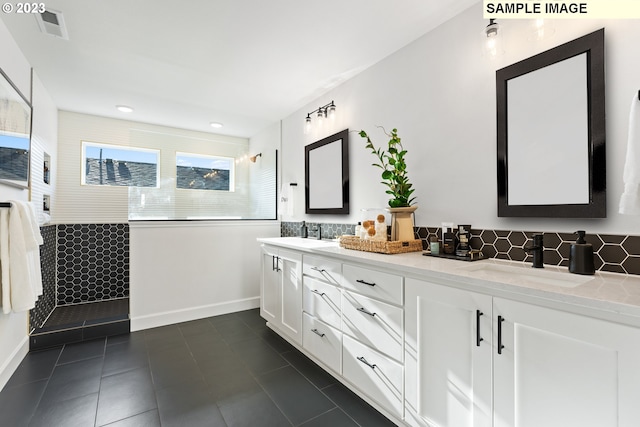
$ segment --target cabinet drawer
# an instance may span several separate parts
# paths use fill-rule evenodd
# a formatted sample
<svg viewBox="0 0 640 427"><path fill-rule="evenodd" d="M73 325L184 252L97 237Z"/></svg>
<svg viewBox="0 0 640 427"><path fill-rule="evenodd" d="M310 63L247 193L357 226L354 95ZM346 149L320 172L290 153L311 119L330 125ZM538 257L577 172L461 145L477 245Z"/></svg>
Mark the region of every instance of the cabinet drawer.
<svg viewBox="0 0 640 427"><path fill-rule="evenodd" d="M328 325L303 312L303 347L319 360L337 373L341 374L342 338L342 333Z"/></svg>
<svg viewBox="0 0 640 427"><path fill-rule="evenodd" d="M401 365L387 357L369 348L345 335L343 339L343 376L355 386L382 406L398 417L402 419L402 411L403 369Z"/></svg>
<svg viewBox="0 0 640 427"><path fill-rule="evenodd" d="M343 286L348 289L392 303L402 306L402 290L403 278L400 276L360 267L347 264L343 264Z"/></svg>
<svg viewBox="0 0 640 427"><path fill-rule="evenodd" d="M339 262L320 257L304 255L303 262L303 274L317 279L322 280L334 285L339 285L342 280L342 264Z"/></svg>
<svg viewBox="0 0 640 427"><path fill-rule="evenodd" d="M334 286L310 277L303 277L303 310L313 316L325 322L338 329L341 327L341 293L340 289Z"/></svg>
<svg viewBox="0 0 640 427"><path fill-rule="evenodd" d="M342 330L358 340L392 357L398 361L402 361L403 353L403 309L360 295L346 291L342 294Z"/></svg>

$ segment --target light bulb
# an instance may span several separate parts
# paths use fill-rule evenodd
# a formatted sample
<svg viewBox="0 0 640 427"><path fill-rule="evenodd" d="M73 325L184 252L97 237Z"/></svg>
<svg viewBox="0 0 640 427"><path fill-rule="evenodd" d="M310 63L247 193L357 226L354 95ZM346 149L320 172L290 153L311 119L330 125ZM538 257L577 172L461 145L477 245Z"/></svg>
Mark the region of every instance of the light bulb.
<svg viewBox="0 0 640 427"><path fill-rule="evenodd" d="M310 133L311 131L312 126L311 119L310 115L308 114L305 120L304 130L304 134L306 135Z"/></svg>
<svg viewBox="0 0 640 427"><path fill-rule="evenodd" d="M323 120L325 116L325 113L323 109L321 107L318 111L317 116L318 127L322 127L323 123Z"/></svg>
<svg viewBox="0 0 640 427"><path fill-rule="evenodd" d="M333 102L332 103L328 108L328 118L333 121L334 119L335 121L335 112L336 108Z"/></svg>
<svg viewBox="0 0 640 427"><path fill-rule="evenodd" d="M483 31L483 49L486 55L490 58L494 58L499 55L503 53L501 45L501 35L499 31L499 25L495 21L495 19L491 19L489 24Z"/></svg>

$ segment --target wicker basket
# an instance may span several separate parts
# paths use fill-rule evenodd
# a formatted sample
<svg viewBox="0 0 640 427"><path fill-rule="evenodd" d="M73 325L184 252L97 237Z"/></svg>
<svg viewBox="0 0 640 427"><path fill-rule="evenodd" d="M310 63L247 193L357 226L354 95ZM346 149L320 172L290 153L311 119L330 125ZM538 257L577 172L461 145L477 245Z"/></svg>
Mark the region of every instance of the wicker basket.
<svg viewBox="0 0 640 427"><path fill-rule="evenodd" d="M423 245L422 240L396 241L379 241L362 239L356 236L345 235L340 237L340 246L347 249L387 254L394 254L423 251Z"/></svg>

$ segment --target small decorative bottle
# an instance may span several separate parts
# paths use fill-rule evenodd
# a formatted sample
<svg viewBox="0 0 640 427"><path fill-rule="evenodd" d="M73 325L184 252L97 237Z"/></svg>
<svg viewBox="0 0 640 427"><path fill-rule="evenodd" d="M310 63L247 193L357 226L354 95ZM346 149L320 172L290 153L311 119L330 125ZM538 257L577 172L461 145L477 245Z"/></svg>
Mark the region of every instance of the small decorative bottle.
<svg viewBox="0 0 640 427"><path fill-rule="evenodd" d="M354 233L356 237L360 237L361 235L361 231L362 227L361 222L358 222L358 223L355 228L355 233Z"/></svg>
<svg viewBox="0 0 640 427"><path fill-rule="evenodd" d="M308 236L308 229L305 221L302 221L302 224L300 228L300 237L305 238L309 237Z"/></svg>

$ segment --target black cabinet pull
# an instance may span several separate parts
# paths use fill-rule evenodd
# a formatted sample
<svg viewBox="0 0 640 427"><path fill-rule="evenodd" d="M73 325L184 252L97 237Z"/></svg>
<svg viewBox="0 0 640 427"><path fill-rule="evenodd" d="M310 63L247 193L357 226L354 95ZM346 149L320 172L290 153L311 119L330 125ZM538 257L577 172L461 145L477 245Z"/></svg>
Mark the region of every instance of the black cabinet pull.
<svg viewBox="0 0 640 427"><path fill-rule="evenodd" d="M276 256L272 255L272 271L276 271Z"/></svg>
<svg viewBox="0 0 640 427"><path fill-rule="evenodd" d="M311 269L316 271L322 274L323 273L327 272L326 271L325 269L321 269L317 267L311 267Z"/></svg>
<svg viewBox="0 0 640 427"><path fill-rule="evenodd" d="M502 349L504 349L504 345L502 343L502 324L505 320L502 316L498 316L498 323L497 328L498 326L497 337L498 341L497 346L497 350L498 354L502 354Z"/></svg>
<svg viewBox="0 0 640 427"><path fill-rule="evenodd" d="M356 310L359 311L370 316L374 317L376 314L375 312L371 312L364 308L364 307L360 307Z"/></svg>
<svg viewBox="0 0 640 427"><path fill-rule="evenodd" d="M318 331L318 329L311 329L311 333L312 332L321 337L324 337L325 335L325 334Z"/></svg>
<svg viewBox="0 0 640 427"><path fill-rule="evenodd" d="M480 310L476 310L476 344L479 348L481 342L483 339L480 335L480 317L484 314Z"/></svg>
<svg viewBox="0 0 640 427"><path fill-rule="evenodd" d="M372 286L372 287L376 285L375 283L370 283L360 279L356 280L357 283L366 284L364 285Z"/></svg>
<svg viewBox="0 0 640 427"><path fill-rule="evenodd" d="M374 369L376 368L376 364L372 364L367 361L364 357L357 357L357 360L366 365L372 369Z"/></svg>
<svg viewBox="0 0 640 427"><path fill-rule="evenodd" d="M319 290L311 290L311 292L316 294L322 297L323 296L326 294L323 292L317 291Z"/></svg>

